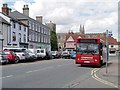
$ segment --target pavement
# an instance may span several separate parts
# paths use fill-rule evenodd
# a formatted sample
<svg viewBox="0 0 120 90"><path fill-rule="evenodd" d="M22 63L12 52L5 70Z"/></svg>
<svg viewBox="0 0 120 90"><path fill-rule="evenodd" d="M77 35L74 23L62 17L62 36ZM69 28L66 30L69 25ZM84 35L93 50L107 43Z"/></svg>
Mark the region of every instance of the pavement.
<svg viewBox="0 0 120 90"><path fill-rule="evenodd" d="M118 82L118 80L120 77L119 73L118 72L118 66L120 66L120 63L119 58L115 58L117 59L111 60L108 62L107 74L106 71L106 65L102 67L102 68L97 71L96 75L102 80L104 80L105 83L106 81L110 83L107 84L112 84L114 86L118 86L116 87L120 88L120 82Z"/></svg>

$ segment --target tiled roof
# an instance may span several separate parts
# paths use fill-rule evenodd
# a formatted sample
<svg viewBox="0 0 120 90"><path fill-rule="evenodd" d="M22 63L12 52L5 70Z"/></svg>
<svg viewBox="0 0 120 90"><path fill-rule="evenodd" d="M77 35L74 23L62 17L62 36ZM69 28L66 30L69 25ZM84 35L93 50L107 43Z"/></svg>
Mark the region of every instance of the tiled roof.
<svg viewBox="0 0 120 90"><path fill-rule="evenodd" d="M65 43L67 41L70 36L74 39L75 42L76 40L79 36L81 37L84 37L84 35L81 35L78 33L73 33L75 34L69 33L67 35L66 33L66 38Z"/></svg>
<svg viewBox="0 0 120 90"><path fill-rule="evenodd" d="M19 20L29 20L33 22L41 24L43 26L49 28L45 25L40 23L36 20L28 16L24 15L24 14L17 11L13 11L15 12L11 12L10 15L11 16Z"/></svg>
<svg viewBox="0 0 120 90"><path fill-rule="evenodd" d="M104 40L105 44L106 42L106 37L105 33L93 33L89 34L81 35L78 33L71 34L70 33L66 34L66 38L65 43L69 37L72 36L72 37L75 41L79 36L88 38L102 38L100 39ZM117 40L112 37L109 36L108 38L108 42L109 44L118 45ZM88 37L88 36L89 36L90 37Z"/></svg>

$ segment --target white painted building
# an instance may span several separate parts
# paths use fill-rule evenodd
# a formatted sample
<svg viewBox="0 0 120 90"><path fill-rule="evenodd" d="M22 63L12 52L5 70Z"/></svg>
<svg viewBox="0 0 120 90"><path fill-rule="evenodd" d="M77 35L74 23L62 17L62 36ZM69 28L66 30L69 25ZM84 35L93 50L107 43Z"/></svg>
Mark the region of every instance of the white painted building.
<svg viewBox="0 0 120 90"><path fill-rule="evenodd" d="M28 26L11 17L8 15L6 15L2 13L0 13L0 16L5 20L10 23L10 27L8 27L2 24L2 27L5 27L1 29L4 29L2 30L4 39L4 47L22 47L27 48L28 46L28 39L27 41L28 33Z"/></svg>

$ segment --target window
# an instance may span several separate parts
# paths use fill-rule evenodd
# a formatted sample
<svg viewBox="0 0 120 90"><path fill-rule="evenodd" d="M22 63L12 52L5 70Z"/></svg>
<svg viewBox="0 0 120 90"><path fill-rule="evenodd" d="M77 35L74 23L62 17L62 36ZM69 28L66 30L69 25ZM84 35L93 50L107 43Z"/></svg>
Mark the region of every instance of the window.
<svg viewBox="0 0 120 90"><path fill-rule="evenodd" d="M43 27L41 30L41 33L43 33Z"/></svg>
<svg viewBox="0 0 120 90"><path fill-rule="evenodd" d="M31 22L29 20L29 27L31 30Z"/></svg>
<svg viewBox="0 0 120 90"><path fill-rule="evenodd" d="M34 30L34 23L32 23L32 30Z"/></svg>
<svg viewBox="0 0 120 90"><path fill-rule="evenodd" d="M35 40L37 43L38 39L38 34L36 32L35 36L36 38Z"/></svg>
<svg viewBox="0 0 120 90"><path fill-rule="evenodd" d="M111 49L112 48L115 46L111 45Z"/></svg>
<svg viewBox="0 0 120 90"><path fill-rule="evenodd" d="M17 23L13 22L13 28L16 28L16 24Z"/></svg>
<svg viewBox="0 0 120 90"><path fill-rule="evenodd" d="M41 53L44 53L44 50L41 50Z"/></svg>
<svg viewBox="0 0 120 90"><path fill-rule="evenodd" d="M14 41L16 41L16 34L17 33L13 32L12 39Z"/></svg>
<svg viewBox="0 0 120 90"><path fill-rule="evenodd" d="M24 42L26 42L26 35L24 33Z"/></svg>
<svg viewBox="0 0 120 90"><path fill-rule="evenodd" d="M19 33L19 42L21 42L21 33Z"/></svg>
<svg viewBox="0 0 120 90"><path fill-rule="evenodd" d="M24 30L26 33L26 26L24 26Z"/></svg>
<svg viewBox="0 0 120 90"><path fill-rule="evenodd" d="M60 36L58 36L58 39L60 39Z"/></svg>
<svg viewBox="0 0 120 90"><path fill-rule="evenodd" d="M43 35L41 35L41 42L43 42Z"/></svg>
<svg viewBox="0 0 120 90"><path fill-rule="evenodd" d="M40 29L40 34L42 30L41 31L41 26Z"/></svg>
<svg viewBox="0 0 120 90"><path fill-rule="evenodd" d="M21 30L21 25L19 25L19 30Z"/></svg>

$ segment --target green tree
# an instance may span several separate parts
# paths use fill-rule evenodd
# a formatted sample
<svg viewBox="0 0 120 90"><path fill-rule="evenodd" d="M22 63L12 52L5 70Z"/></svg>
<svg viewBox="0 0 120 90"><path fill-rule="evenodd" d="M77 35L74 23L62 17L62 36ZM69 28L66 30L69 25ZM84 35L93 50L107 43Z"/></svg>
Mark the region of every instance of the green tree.
<svg viewBox="0 0 120 90"><path fill-rule="evenodd" d="M56 32L55 31L51 31L51 50L53 51L58 50L57 37Z"/></svg>

